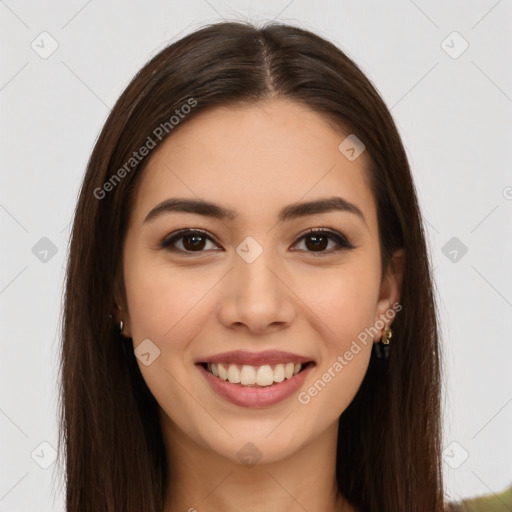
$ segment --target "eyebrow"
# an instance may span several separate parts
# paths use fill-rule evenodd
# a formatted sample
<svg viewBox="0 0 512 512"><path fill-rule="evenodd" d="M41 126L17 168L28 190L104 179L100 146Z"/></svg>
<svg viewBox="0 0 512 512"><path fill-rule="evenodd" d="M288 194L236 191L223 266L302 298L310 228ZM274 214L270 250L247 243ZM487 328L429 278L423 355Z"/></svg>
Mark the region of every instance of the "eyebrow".
<svg viewBox="0 0 512 512"><path fill-rule="evenodd" d="M224 207L208 201L185 198L170 198L156 205L147 215L144 220L144 224L165 214L174 212L181 213L190 213L209 217L221 220L227 220L232 221L236 219L238 215L237 211L229 208ZM314 200L306 202L299 202L288 205L281 209L278 215L279 222L284 222L311 215L327 213L327 212L336 211L348 212L357 215L366 225L366 220L363 213L359 207L352 203L340 197L333 197Z"/></svg>

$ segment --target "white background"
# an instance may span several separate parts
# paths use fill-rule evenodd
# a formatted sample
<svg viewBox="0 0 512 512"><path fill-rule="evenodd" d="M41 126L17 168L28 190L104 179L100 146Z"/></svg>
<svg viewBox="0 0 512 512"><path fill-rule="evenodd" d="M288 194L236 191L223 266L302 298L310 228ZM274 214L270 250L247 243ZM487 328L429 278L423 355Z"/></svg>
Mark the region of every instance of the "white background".
<svg viewBox="0 0 512 512"><path fill-rule="evenodd" d="M1 143L0 223L2 246L0 269L1 341L0 374L0 512L63 511L63 497L54 464L44 470L37 462L51 461L51 448L41 442L57 447L57 369L62 285L71 218L89 153L112 105L138 69L162 47L205 24L226 18L261 22L275 19L306 27L334 42L359 64L381 94L396 120L409 156L424 216L435 270L443 334L443 349L446 366L444 428L446 494L454 499L501 491L512 482L512 380L511 376L512 344L512 218L511 125L512 103L511 39L512 3L503 0L352 2L291 0L225 2L213 0L134 2L86 0L35 2L0 1L1 31L0 119ZM43 263L31 250L45 236L56 246L56 254ZM454 262L444 246L454 236L469 249ZM33 40L39 52L51 49L53 38L59 47L46 59L31 48ZM470 47L457 58L451 57L463 49L464 39Z"/></svg>

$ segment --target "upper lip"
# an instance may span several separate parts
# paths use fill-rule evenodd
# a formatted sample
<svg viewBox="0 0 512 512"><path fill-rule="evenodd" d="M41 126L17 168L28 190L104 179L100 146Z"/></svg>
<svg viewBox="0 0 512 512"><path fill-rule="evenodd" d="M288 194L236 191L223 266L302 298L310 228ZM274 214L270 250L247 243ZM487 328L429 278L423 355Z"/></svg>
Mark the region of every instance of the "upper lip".
<svg viewBox="0 0 512 512"><path fill-rule="evenodd" d="M304 363L311 362L313 359L289 352L273 350L269 350L260 352L253 352L238 350L212 355L196 361L196 364L203 363L224 363L257 366L261 366L266 364L270 365L284 363Z"/></svg>

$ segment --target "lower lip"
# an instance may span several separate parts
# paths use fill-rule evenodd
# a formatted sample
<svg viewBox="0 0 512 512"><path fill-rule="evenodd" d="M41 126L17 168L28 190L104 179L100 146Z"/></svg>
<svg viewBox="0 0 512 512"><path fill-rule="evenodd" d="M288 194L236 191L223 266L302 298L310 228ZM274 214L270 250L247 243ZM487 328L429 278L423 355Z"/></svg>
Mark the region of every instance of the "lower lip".
<svg viewBox="0 0 512 512"><path fill-rule="evenodd" d="M233 404L245 407L264 407L276 404L284 400L298 390L303 383L307 375L314 365L310 363L306 368L291 378L269 386L261 387L249 387L231 383L215 376L199 364L196 365L213 389L215 391L224 398Z"/></svg>

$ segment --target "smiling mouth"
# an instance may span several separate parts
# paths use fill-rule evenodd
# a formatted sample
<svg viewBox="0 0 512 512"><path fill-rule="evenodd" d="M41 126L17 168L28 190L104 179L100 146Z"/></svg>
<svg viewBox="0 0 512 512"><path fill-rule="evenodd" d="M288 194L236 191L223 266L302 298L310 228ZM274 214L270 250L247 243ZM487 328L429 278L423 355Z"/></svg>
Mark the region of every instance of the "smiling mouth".
<svg viewBox="0 0 512 512"><path fill-rule="evenodd" d="M237 384L242 387L267 387L275 385L287 380L291 379L309 367L316 364L312 361L305 363L285 363L262 365L258 366L222 363L209 363L205 362L199 363L205 370L221 380L227 381L233 384Z"/></svg>

